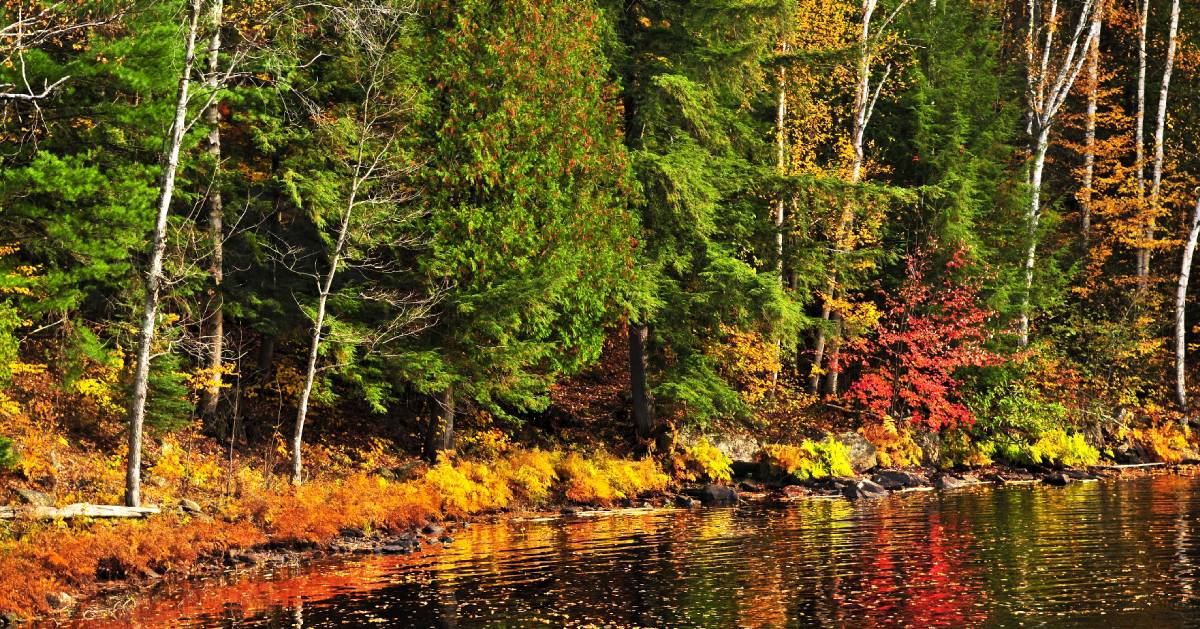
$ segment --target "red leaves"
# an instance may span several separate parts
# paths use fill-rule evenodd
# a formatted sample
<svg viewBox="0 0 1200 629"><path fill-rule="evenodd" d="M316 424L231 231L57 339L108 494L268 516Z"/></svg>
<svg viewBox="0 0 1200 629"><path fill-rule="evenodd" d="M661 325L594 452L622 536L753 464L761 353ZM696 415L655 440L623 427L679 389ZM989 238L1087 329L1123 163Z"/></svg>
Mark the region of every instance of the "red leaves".
<svg viewBox="0 0 1200 629"><path fill-rule="evenodd" d="M935 286L929 283L930 254L925 250L908 256L905 279L897 293L883 295L884 313L876 333L848 344L849 361L861 363L862 375L849 389L848 398L871 413L923 424L935 430L972 423L973 419L969 409L958 399L959 382L954 375L964 367L997 364L1001 358L984 346L992 334L988 324L995 314L980 303L978 280L959 282L954 276L966 263L965 251L960 247L945 264L944 279Z"/></svg>

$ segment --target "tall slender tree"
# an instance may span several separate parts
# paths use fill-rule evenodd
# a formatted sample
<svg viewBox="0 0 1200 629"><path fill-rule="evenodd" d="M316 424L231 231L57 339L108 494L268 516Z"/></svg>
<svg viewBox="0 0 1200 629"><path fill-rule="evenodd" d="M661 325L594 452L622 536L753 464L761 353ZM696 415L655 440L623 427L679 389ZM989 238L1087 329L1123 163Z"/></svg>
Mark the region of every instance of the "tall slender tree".
<svg viewBox="0 0 1200 629"><path fill-rule="evenodd" d="M138 347L129 418L125 500L126 506L136 507L141 505L141 458L143 424L145 419L151 357L157 324L157 315L163 282L163 260L167 242L167 229L168 215L174 194L181 148L187 124L188 108L191 96L190 87L196 54L196 43L203 0L188 0L185 14L183 60L174 114L163 149L155 221L151 237L151 247L149 263L145 278L145 294L138 340Z"/></svg>

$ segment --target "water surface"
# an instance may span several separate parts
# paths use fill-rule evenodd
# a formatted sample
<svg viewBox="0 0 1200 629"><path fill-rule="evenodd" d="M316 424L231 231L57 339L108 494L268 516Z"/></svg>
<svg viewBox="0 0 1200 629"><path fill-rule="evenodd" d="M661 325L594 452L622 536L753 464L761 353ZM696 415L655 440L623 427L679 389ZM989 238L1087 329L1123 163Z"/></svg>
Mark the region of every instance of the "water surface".
<svg viewBox="0 0 1200 629"><path fill-rule="evenodd" d="M319 562L301 567L244 575L223 583L168 588L128 615L105 624L124 627L332 627L365 626L426 627L920 627L939 626L1028 627L1099 626L1137 628L1200 627L1200 593L1196 567L1200 560L1200 481L1185 476L1162 476L1137 480L1079 484L1063 488L1025 486L895 495L880 501L854 504L841 500L811 500L783 506L753 505L735 509L660 511L596 517L478 525L457 533L455 543L444 550L413 556L375 556Z"/></svg>

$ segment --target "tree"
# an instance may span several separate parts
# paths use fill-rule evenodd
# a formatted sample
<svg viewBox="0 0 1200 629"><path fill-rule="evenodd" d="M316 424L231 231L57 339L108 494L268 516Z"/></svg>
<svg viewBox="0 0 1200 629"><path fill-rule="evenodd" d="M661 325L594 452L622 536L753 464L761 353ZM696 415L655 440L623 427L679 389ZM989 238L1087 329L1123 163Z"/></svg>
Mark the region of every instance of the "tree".
<svg viewBox="0 0 1200 629"><path fill-rule="evenodd" d="M755 27L759 24L779 24L782 4L759 5L715 0L701 2L646 1L608 4L616 35L616 67L624 112L624 136L638 190L629 205L641 218L642 233L638 261L646 292L634 303L628 328L633 419L638 436L648 440L663 431L660 410L698 422L745 412L740 400L703 351L707 337L719 336L721 326L763 330L768 339L787 339L786 329L794 330L799 311L783 292L773 263L761 271L738 253L760 248L763 259L772 260L776 241L770 206L755 193L767 173L777 169L777 149L757 138L770 136L778 101L758 102L758 95L766 93L766 66L781 35ZM748 231L769 235L769 240L750 242L737 236ZM761 105L762 118L750 116Z"/></svg>
<svg viewBox="0 0 1200 629"><path fill-rule="evenodd" d="M1181 410L1186 414L1189 410L1187 398L1186 379L1186 305L1190 274L1194 254L1200 234L1200 199L1198 199L1192 218L1190 231L1185 244L1178 281L1175 309L1175 362L1176 380L1175 384L1176 400Z"/></svg>
<svg viewBox="0 0 1200 629"><path fill-rule="evenodd" d="M145 278L145 296L140 329L129 420L125 504L131 507L140 506L141 462L142 433L149 382L151 354L157 322L157 315L163 280L163 261L167 236L167 219L175 189L175 181L187 118L190 96L190 82L195 59L195 48L202 5L201 0L190 0L187 5L184 40L184 55L174 115L162 153L160 182L156 217L151 238L151 256Z"/></svg>
<svg viewBox="0 0 1200 629"><path fill-rule="evenodd" d="M899 12L908 4L908 0L901 0L891 13L873 27L872 22L879 4L877 0L862 0L860 34L858 39L857 78L852 115L851 147L853 154L849 183L856 184L861 180L865 158L864 144L867 130L877 104L881 90L892 70L890 64L872 88L873 63L879 48L885 41L890 26ZM838 266L836 253L844 249L852 224L854 214L851 206L847 204L838 220L834 238L835 263L830 271L830 277L821 314L822 321L828 322L832 315L837 316L832 306L838 291ZM809 383L810 393L817 393L820 381L820 369L826 348L826 327L822 326L818 331L812 374ZM838 390L838 372L831 368L826 383L826 390L834 395ZM837 363L839 341L834 337L831 363Z"/></svg>
<svg viewBox="0 0 1200 629"><path fill-rule="evenodd" d="M980 303L978 278L967 279L954 277L968 262L965 250L959 247L947 262L943 281L931 285L929 276L931 259L929 250L919 251L908 257L904 279L898 291L883 297L883 315L876 333L862 338L850 346L863 370L862 376L852 384L847 398L876 417L905 420L937 430L969 424L972 420L971 412L961 400L960 382L956 376L960 369L996 364L1000 358L985 347L991 335L987 324L995 315Z"/></svg>
<svg viewBox="0 0 1200 629"><path fill-rule="evenodd" d="M385 1L378 3L328 7L343 45L338 65L348 79L343 89L352 89L355 97L329 110L317 112L319 147L327 152L331 178L317 174L309 186L309 209L327 247L323 256L324 268L310 275L317 285L316 304L311 313L312 327L290 448L292 482L299 485L303 480L302 440L320 357L330 321L328 306L341 273L349 269L366 270L381 274L397 272L394 261L373 255L381 246L390 253L417 243L412 224L420 213L411 203L412 162L404 152L403 136L410 116L410 98L398 54L404 54L402 35L413 19L410 5ZM412 327L429 313L429 300L382 291L378 283L357 293L358 298L383 302L394 311L376 345L383 345L417 332ZM329 232L324 231L327 214L333 214Z"/></svg>
<svg viewBox="0 0 1200 629"><path fill-rule="evenodd" d="M553 0L524 0L502 3L472 0L465 2L430 2L424 20L424 70L433 89L419 127L422 153L429 158L419 177L428 224L429 247L416 261L423 281L432 291L444 287L436 321L395 364L417 393L435 398L436 416L428 417L425 454L431 459L454 444L454 415L476 408L510 422L547 407L549 386L597 358L606 330L627 309L636 279L632 252L637 245L632 215L621 201L629 193L628 160L619 136L619 108L607 80L609 69L604 53L606 24L594 5Z"/></svg>
<svg viewBox="0 0 1200 629"><path fill-rule="evenodd" d="M1024 264L1025 283L1019 314L1019 345L1023 347L1029 343L1030 307L1037 253L1038 229L1042 213L1041 201L1044 167L1052 130L1075 81L1087 59L1087 51L1099 35L1100 22L1090 19L1097 6L1097 0L1084 0L1074 20L1060 20L1058 0L1039 0L1029 0L1026 35L1024 39L1027 113L1026 129L1029 140L1030 161L1027 180L1030 197L1027 215L1026 253ZM1059 31L1065 23L1069 35L1060 42Z"/></svg>
<svg viewBox="0 0 1200 629"><path fill-rule="evenodd" d="M208 206L207 219L208 238L211 248L207 273L210 277L209 296L202 336L207 342L207 358L205 368L210 381L201 393L201 414L210 430L215 429L222 384L224 353L224 312L222 290L224 275L224 206L219 177L222 158L220 121L220 104L215 95L223 86L220 58L224 0L213 0L210 9L209 26L212 30L208 47L208 68L204 86L211 92L210 101L204 112L205 121L210 127L206 140L206 150L213 163L214 175L206 196ZM224 430L216 430L217 435Z"/></svg>

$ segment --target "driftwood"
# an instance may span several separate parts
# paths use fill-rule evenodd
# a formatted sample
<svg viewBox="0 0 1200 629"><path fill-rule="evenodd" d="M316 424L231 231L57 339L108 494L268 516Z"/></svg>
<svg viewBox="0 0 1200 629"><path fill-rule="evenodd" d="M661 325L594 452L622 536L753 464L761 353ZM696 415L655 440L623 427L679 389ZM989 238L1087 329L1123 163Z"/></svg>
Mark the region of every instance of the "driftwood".
<svg viewBox="0 0 1200 629"><path fill-rule="evenodd" d="M36 519L67 519L84 517L89 518L140 518L148 515L161 513L157 506L131 507L108 505L99 505L87 503L75 503L62 508L41 506L0 506L0 519L13 519L17 518Z"/></svg>
<svg viewBox="0 0 1200 629"><path fill-rule="evenodd" d="M1157 467L1166 465L1165 463L1159 462L1152 463L1128 464L1101 465L1092 466L1092 468L1099 469L1129 469L1138 468Z"/></svg>

